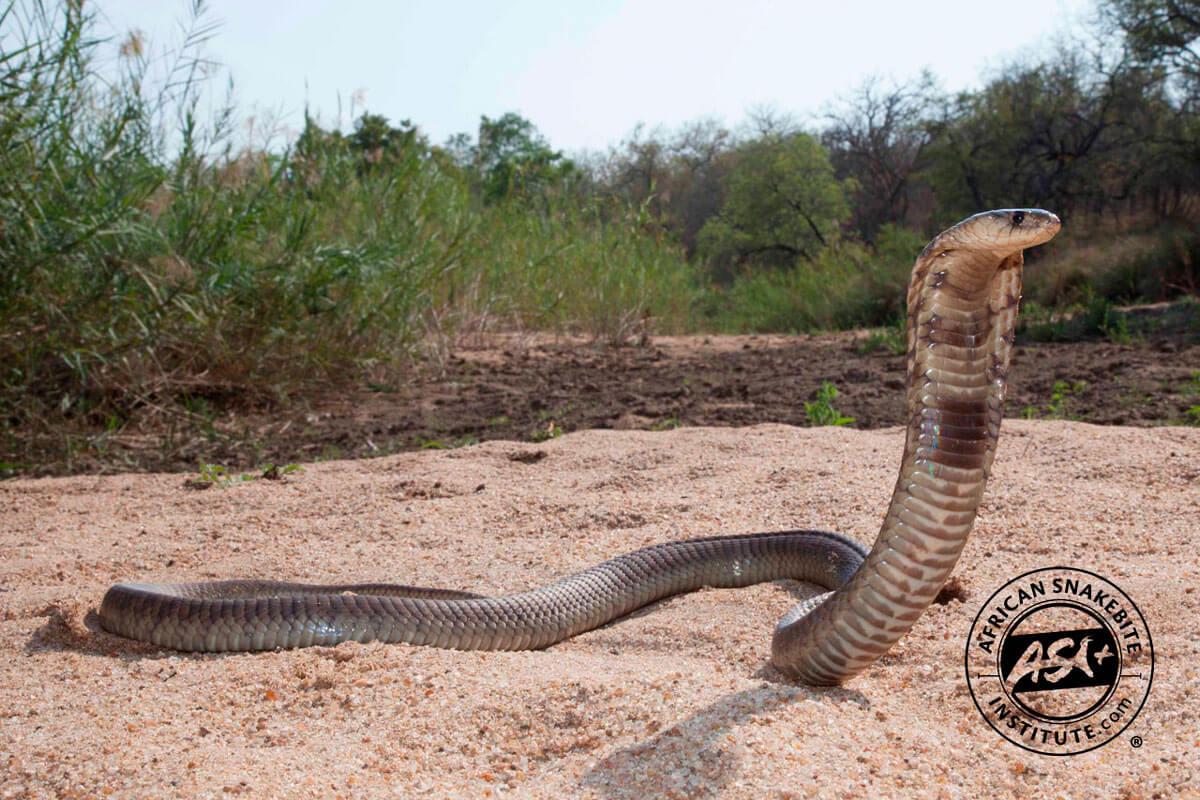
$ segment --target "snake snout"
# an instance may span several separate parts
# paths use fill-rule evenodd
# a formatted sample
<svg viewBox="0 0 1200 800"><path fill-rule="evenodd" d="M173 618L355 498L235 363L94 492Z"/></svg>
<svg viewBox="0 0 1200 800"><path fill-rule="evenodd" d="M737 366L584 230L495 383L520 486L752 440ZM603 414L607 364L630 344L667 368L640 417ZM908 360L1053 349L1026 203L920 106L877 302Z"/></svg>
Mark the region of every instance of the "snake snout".
<svg viewBox="0 0 1200 800"><path fill-rule="evenodd" d="M1061 229L1061 220L1052 212L1035 208L1015 208L983 212L959 224L974 236L976 245L984 244L989 238L1003 245L1005 249L1012 247L1023 249L1047 242Z"/></svg>

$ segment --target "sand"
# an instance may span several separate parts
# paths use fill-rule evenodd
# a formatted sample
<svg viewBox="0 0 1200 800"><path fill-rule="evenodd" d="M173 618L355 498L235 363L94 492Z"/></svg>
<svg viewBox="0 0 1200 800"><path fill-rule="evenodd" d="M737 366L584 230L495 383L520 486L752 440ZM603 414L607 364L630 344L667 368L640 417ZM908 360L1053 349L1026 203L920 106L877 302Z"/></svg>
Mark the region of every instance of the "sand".
<svg viewBox="0 0 1200 800"><path fill-rule="evenodd" d="M374 643L252 654L188 656L103 634L94 614L106 588L114 582L269 577L316 582L395 581L499 593L535 587L622 552L665 539L817 526L872 541L895 476L903 432L758 426L740 429L687 428L664 432L584 431L539 444L502 442L359 461L314 463L280 481L254 481L206 491L186 489L183 474L153 474L8 481L0 490L0 797L748 797L1200 797L1200 653L1197 530L1200 520L1200 429L1099 427L1073 422L1009 420L1006 424L986 501L956 571L962 591L946 604L932 606L886 657L840 689L788 685L769 665L770 632L778 616L813 587L764 585L741 590L706 590L667 601L626 619L540 652L473 653ZM1153 637L1156 670L1148 701L1132 725L1112 742L1087 754L1058 758L1022 751L989 728L972 702L961 665L969 627L992 591L1024 571L1059 564L1082 567L1114 581L1139 605Z"/></svg>

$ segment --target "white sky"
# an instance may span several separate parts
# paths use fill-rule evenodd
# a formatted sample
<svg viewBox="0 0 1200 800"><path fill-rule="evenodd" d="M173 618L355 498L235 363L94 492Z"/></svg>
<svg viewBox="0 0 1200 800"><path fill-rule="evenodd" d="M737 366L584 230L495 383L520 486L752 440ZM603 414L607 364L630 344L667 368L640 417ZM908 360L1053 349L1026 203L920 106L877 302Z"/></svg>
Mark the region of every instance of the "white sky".
<svg viewBox="0 0 1200 800"><path fill-rule="evenodd" d="M206 53L230 69L243 115L274 116L293 129L301 127L305 102L326 125L336 122L339 94L347 125L351 98L360 91L369 110L394 120L411 119L437 143L459 130L476 133L480 116L516 111L532 121L558 150L602 149L624 138L638 122L669 127L709 114L736 125L752 107L765 104L808 120L873 74L904 81L928 66L948 90L978 86L985 74L1021 52L1050 50L1055 35L1069 32L1091 9L1090 0L1050 0L977 3L971 0L873 1L776 0L512 0L340 0L210 0L208 13L223 24ZM178 23L189 16L184 0L92 0L116 32L141 29L155 50L178 39Z"/></svg>

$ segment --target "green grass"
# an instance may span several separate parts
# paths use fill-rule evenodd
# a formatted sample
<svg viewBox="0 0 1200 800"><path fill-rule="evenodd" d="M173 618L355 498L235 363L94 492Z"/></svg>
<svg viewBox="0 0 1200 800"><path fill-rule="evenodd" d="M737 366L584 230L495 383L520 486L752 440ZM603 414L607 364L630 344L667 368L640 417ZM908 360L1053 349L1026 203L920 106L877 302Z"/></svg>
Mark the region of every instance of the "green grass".
<svg viewBox="0 0 1200 800"><path fill-rule="evenodd" d="M1041 306L1033 302L1023 304L1022 315L1018 323L1018 332L1026 339L1032 341L1080 341L1086 339L1105 339L1118 344L1130 344L1136 336L1131 330L1128 314L1118 310L1108 298L1095 294L1089 288L1080 303L1056 309Z"/></svg>
<svg viewBox="0 0 1200 800"><path fill-rule="evenodd" d="M273 402L354 377L376 386L390 385L426 347L444 347L462 332L520 328L573 332L615 344L685 327L694 290L684 253L649 222L647 211L559 189L491 204L482 203L466 173L422 143L400 149L380 165L347 145L345 137L312 137L290 152L238 149L234 144L235 110L228 104L202 117L211 88L203 85L199 48L212 31L199 4L163 75L151 58L131 49L122 59L118 77L98 72L99 42L86 5L25 2L6 5L0 65L0 264L0 410L11 463L36 463L47 452L92 448L97 425L113 432L149 417L184 428L231 404Z"/></svg>

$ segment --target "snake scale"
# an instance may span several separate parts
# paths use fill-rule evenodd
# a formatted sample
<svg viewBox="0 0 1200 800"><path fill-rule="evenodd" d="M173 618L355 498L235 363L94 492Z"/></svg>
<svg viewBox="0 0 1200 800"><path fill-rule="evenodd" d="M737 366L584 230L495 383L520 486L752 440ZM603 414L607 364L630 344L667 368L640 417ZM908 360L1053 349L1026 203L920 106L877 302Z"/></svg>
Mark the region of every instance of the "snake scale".
<svg viewBox="0 0 1200 800"><path fill-rule="evenodd" d="M772 663L792 680L815 685L838 685L874 662L907 632L936 595L958 559L976 516L997 444L1019 296L1024 249L1049 241L1061 227L1057 216L1039 209L1004 209L976 214L936 236L917 257L907 295L907 432L899 476L877 540L870 551L840 534L807 530L724 536L662 543L614 558L545 587L507 596L487 597L459 591L377 584L319 586L255 580L169 584L120 583L106 592L98 618L109 632L182 651L256 650L377 640L463 649L533 649L547 646L620 617L662 598L704 587L737 587L783 578L813 582L830 590L799 605L779 622L772 641Z"/></svg>

